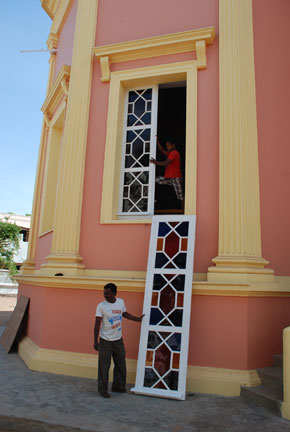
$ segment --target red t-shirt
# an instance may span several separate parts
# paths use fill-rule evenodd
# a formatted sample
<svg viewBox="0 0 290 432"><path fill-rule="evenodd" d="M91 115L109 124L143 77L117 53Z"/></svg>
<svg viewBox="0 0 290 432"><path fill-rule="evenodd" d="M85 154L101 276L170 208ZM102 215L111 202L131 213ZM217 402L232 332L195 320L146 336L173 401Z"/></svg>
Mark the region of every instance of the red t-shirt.
<svg viewBox="0 0 290 432"><path fill-rule="evenodd" d="M164 178L175 178L182 177L181 171L180 168L180 155L178 151L177 150L173 150L167 154L167 158L171 160L172 162L168 165L166 166Z"/></svg>

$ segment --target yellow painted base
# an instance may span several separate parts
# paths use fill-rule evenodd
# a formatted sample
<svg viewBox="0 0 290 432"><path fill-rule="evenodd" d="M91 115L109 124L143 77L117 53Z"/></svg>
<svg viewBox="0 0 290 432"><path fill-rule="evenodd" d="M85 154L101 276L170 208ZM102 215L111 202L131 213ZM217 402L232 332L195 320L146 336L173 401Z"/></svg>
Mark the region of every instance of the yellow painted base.
<svg viewBox="0 0 290 432"><path fill-rule="evenodd" d="M39 348L30 338L25 337L19 345L19 354L26 364L31 370L95 379L97 378L98 355L69 352ZM228 396L240 396L240 385L252 386L259 385L260 381L256 371L255 370L245 371L206 367L188 366L187 375L187 391ZM136 376L137 360L127 359L127 382L134 385ZM110 381L113 377L110 373Z"/></svg>

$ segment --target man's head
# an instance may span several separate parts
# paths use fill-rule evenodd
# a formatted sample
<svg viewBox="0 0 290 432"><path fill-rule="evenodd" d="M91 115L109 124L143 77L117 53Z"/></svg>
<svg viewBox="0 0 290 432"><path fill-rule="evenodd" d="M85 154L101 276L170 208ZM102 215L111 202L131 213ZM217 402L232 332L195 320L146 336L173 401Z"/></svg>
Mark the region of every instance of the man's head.
<svg viewBox="0 0 290 432"><path fill-rule="evenodd" d="M167 141L166 142L166 148L168 152L170 152L174 150L175 150L176 147L174 142L169 140Z"/></svg>
<svg viewBox="0 0 290 432"><path fill-rule="evenodd" d="M114 303L117 291L117 287L116 285L112 283L109 283L104 286L104 296L105 300L111 303Z"/></svg>

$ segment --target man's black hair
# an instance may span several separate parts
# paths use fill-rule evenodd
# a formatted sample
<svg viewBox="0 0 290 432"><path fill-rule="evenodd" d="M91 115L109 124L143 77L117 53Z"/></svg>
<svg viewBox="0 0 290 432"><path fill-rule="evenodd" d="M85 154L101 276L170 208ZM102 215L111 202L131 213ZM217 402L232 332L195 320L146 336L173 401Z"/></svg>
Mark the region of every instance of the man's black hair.
<svg viewBox="0 0 290 432"><path fill-rule="evenodd" d="M117 291L117 286L113 283L109 283L105 285L104 288L105 289L110 289L112 293L116 295Z"/></svg>

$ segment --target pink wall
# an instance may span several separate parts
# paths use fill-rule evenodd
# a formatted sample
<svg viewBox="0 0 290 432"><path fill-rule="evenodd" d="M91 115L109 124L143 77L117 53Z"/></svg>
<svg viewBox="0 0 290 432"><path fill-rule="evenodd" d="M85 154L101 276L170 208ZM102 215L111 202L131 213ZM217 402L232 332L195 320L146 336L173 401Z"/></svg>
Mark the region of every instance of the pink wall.
<svg viewBox="0 0 290 432"><path fill-rule="evenodd" d="M87 148L81 234L80 253L87 268L127 270L146 270L147 263L150 226L138 225L99 225L101 196L109 85L100 82L100 67L95 59L92 85L91 104ZM206 70L198 72L198 160L197 183L197 223L195 265L195 272L206 272L212 260L217 254L218 220L218 44L217 40L208 49L208 66ZM99 4L97 35L97 44L103 44L204 27L213 26L218 30L218 1L207 0L200 1L184 0L177 2L160 1L138 2L138 12L136 8L136 2L129 0L121 3L101 0ZM195 53L188 53L177 55L113 64L112 71L193 59ZM135 16L143 16L136 24ZM114 3L114 14L110 13Z"/></svg>
<svg viewBox="0 0 290 432"><path fill-rule="evenodd" d="M72 56L74 37L75 23L76 19L77 5L77 1L75 0L74 1L62 28L59 38L58 45L58 50L56 56L56 62L54 78L55 79L59 71L64 64L70 66L72 61Z"/></svg>
<svg viewBox="0 0 290 432"><path fill-rule="evenodd" d="M282 331L290 322L290 298L270 298L206 296L194 295L192 299L192 308L190 330L188 364L197 366L248 370L272 365L272 355L282 353ZM19 291L21 295L25 295L30 297L28 330L27 334L37 345L43 348L93 354L93 334L96 305L104 299L102 291L48 288L21 285ZM136 359L138 355L140 332L140 324L124 320L123 334L126 346L127 358ZM142 314L143 294L139 293L120 292L120 297L124 299L128 311L138 316Z"/></svg>
<svg viewBox="0 0 290 432"><path fill-rule="evenodd" d="M289 49L290 39L289 28L290 4L289 0L253 0L254 40L256 80L257 110L260 172L262 248L263 257L270 261L270 267L274 269L276 275L290 275L289 256L290 232L290 203L289 196L290 174L290 120L290 88L289 84L290 70L290 62Z"/></svg>

